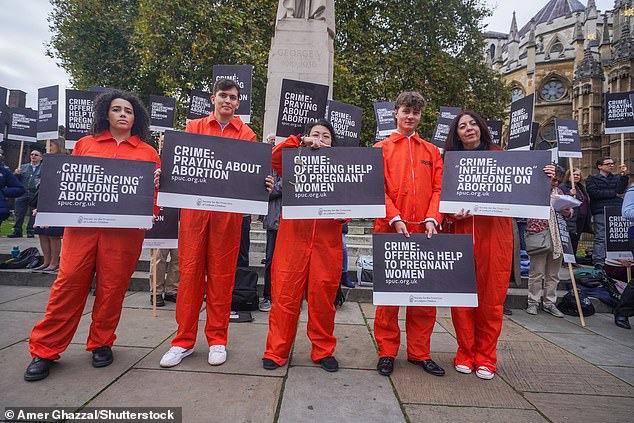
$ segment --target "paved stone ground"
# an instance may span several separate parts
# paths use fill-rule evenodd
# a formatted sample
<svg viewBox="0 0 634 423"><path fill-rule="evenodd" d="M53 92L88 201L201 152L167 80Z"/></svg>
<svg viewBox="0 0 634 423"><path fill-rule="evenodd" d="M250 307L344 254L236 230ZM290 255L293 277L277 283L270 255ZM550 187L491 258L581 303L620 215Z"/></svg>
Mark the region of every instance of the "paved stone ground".
<svg viewBox="0 0 634 423"><path fill-rule="evenodd" d="M178 406L183 408L183 422L462 422L632 422L634 413L634 332L616 328L610 315L600 314L587 318L588 327L581 328L577 318L558 319L542 313L533 317L518 309L505 322L499 345L499 371L492 381L479 380L474 374L464 375L453 371L452 358L457 346L448 309L439 309L432 340L433 358L448 371L444 378L433 377L407 362L403 347L390 378L379 376L374 369L377 360L372 328L375 308L372 304L347 303L336 314L336 333L339 343L336 354L342 369L337 373L326 373L309 359L310 344L306 334L306 305L301 315L297 338L289 365L274 371L263 370L260 361L267 333L267 313L254 312L254 323L232 323L230 327L227 364L216 367L209 366L203 333L204 315L202 311L196 352L172 369L162 369L157 365L176 330L173 304L159 310L157 318L152 316L147 292L131 292L126 298L114 348L115 360L111 367L92 369L84 344L90 322L91 298L88 303L73 343L53 367L49 379L33 383L23 381L22 374L29 361L27 338L34 323L42 317L48 297L48 288L0 286L0 411L6 406L65 406L79 408L85 406Z"/></svg>

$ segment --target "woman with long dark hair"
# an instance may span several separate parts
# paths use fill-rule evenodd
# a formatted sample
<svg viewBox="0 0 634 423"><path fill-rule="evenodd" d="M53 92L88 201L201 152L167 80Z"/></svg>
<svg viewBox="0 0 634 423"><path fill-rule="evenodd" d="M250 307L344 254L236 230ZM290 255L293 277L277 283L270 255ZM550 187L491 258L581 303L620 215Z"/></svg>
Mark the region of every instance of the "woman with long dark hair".
<svg viewBox="0 0 634 423"><path fill-rule="evenodd" d="M327 219L309 219L287 220L281 216L272 266L272 305L269 318L269 329L263 363L265 369L272 370L284 365L288 359L291 347L295 338L301 303L305 292L308 305L308 316L307 331L312 344L311 359L322 366L326 371L333 372L338 370L338 362L333 356L336 343L334 332L335 307L334 301L340 282L343 255L341 235L343 220ZM327 120L318 120L307 125L303 136L291 136L274 148L272 159L273 168L282 178L282 152L284 148L305 148L316 149L336 146L335 132ZM290 183L286 178L283 183Z"/></svg>
<svg viewBox="0 0 634 423"><path fill-rule="evenodd" d="M24 380L33 381L47 378L51 365L69 345L77 328L89 293L92 280L96 276L96 293L92 313L92 321L87 341L87 350L92 352L92 366L105 367L113 362L112 346L115 339L115 331L119 321L124 297L141 252L144 235L144 229L96 228L66 227L58 276L53 284L44 318L35 325L29 340L30 352L33 358L24 375ZM78 140L72 155L156 162L160 168L160 159L154 148L144 142L149 137L149 119L147 111L137 97L127 91L110 90L99 95L94 102L94 120L91 134Z"/></svg>
<svg viewBox="0 0 634 423"><path fill-rule="evenodd" d="M458 234L472 234L473 238L478 298L478 308L451 307L452 321L456 331L458 348L454 361L455 370L462 373L470 373L475 370L478 377L484 379L493 379L496 369L496 353L497 341L501 331L503 316L503 306L507 293L512 265L513 242L512 219L504 217L472 216L468 211L448 216L449 223L447 232ZM487 124L481 116L472 111L464 111L453 120L445 146L445 151L480 151L501 150L492 141Z"/></svg>

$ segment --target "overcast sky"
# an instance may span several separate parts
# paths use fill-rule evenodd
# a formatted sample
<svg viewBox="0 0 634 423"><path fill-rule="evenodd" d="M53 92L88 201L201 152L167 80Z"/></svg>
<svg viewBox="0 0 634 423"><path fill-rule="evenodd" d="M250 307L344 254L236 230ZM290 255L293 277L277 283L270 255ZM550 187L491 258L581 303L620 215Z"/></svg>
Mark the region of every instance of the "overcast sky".
<svg viewBox="0 0 634 423"><path fill-rule="evenodd" d="M37 108L37 88L59 84L62 98L59 104L63 104L63 90L70 87L69 78L65 71L56 65L55 61L45 55L45 43L50 40L47 18L52 8L47 0L3 1L0 16L0 86L10 89L18 89L27 92L27 107ZM546 4L547 0L525 1L509 0L486 0L488 5L495 9L492 17L487 21L489 30L508 33L514 9L516 12L519 29ZM602 11L612 9L615 0L596 0L597 8Z"/></svg>

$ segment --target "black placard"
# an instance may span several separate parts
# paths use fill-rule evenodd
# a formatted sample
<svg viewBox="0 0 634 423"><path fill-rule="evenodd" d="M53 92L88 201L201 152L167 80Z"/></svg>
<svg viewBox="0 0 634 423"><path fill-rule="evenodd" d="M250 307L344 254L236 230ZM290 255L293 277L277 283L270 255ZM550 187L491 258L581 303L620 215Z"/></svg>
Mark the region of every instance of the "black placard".
<svg viewBox="0 0 634 423"><path fill-rule="evenodd" d="M187 114L187 121L197 119L203 118L209 116L213 109L212 110L211 96L212 94L204 91L196 90L192 90L191 93L189 106Z"/></svg>
<svg viewBox="0 0 634 423"><path fill-rule="evenodd" d="M37 139L40 140L57 139L59 135L59 86L55 85L38 89L38 108L37 131Z"/></svg>
<svg viewBox="0 0 634 423"><path fill-rule="evenodd" d="M0 142L4 141L5 129L9 121L10 117L9 108L5 105L1 103L0 104Z"/></svg>
<svg viewBox="0 0 634 423"><path fill-rule="evenodd" d="M42 165L41 176L41 186L38 199L38 211L35 224L39 226L130 228L150 228L152 224L154 189L153 176L156 166L155 162L66 155L47 155Z"/></svg>
<svg viewBox="0 0 634 423"><path fill-rule="evenodd" d="M467 234L453 235L446 234L433 236L430 240L423 234L412 234L407 238L400 234L384 234L374 233L373 238L373 304L378 305L430 306L447 306L478 307L476 286L472 236Z"/></svg>
<svg viewBox="0 0 634 423"><path fill-rule="evenodd" d="M0 106L5 105L6 107L7 103L7 96L8 92L7 88L3 87L0 86Z"/></svg>
<svg viewBox="0 0 634 423"><path fill-rule="evenodd" d="M376 138L379 140L387 138L392 132L396 130L396 121L394 115L395 102L374 102L374 108L377 125Z"/></svg>
<svg viewBox="0 0 634 423"><path fill-rule="evenodd" d="M629 92L611 93L605 93L604 122L605 134L617 134L634 132L634 116L630 97L634 92L630 91Z"/></svg>
<svg viewBox="0 0 634 423"><path fill-rule="evenodd" d="M564 217L560 214L556 212L557 221L561 244L563 252L563 259L565 263L576 263L576 259L571 240L570 235L568 231L566 221Z"/></svg>
<svg viewBox="0 0 634 423"><path fill-rule="evenodd" d="M384 218L386 213L385 204L383 162L382 150L373 148L348 147L350 148L327 148L316 150L287 148L283 150L283 176L282 214L285 219L328 218Z"/></svg>
<svg viewBox="0 0 634 423"><path fill-rule="evenodd" d="M332 100L328 100L326 118L332 125L337 138L338 146L349 146L358 147L361 133L362 117L362 109L356 106Z"/></svg>
<svg viewBox="0 0 634 423"><path fill-rule="evenodd" d="M493 143L501 147L502 134L503 122L496 120L487 120L487 124Z"/></svg>
<svg viewBox="0 0 634 423"><path fill-rule="evenodd" d="M281 137L286 137L301 134L306 124L316 120L321 119L325 116L329 87L325 85L287 79L283 79L282 84L276 132L276 136Z"/></svg>
<svg viewBox="0 0 634 423"><path fill-rule="evenodd" d="M151 230L146 231L142 248L178 249L178 239L179 223L180 209L165 207L160 207L160 211L154 222Z"/></svg>
<svg viewBox="0 0 634 423"><path fill-rule="evenodd" d="M152 131L163 132L168 129L174 129L176 102L175 98L159 96L150 95L150 106L149 110L150 116L150 128Z"/></svg>
<svg viewBox="0 0 634 423"><path fill-rule="evenodd" d="M10 108L9 126L8 129L7 138L11 140L27 142L37 142L37 112L38 111L26 108Z"/></svg>
<svg viewBox="0 0 634 423"><path fill-rule="evenodd" d="M95 99L99 92L95 91L72 90L66 89L66 108L65 147L69 149L73 149L77 141L89 133L93 122L93 104Z"/></svg>
<svg viewBox="0 0 634 423"><path fill-rule="evenodd" d="M628 233L630 222L622 217L622 209L618 206L604 206L605 226L606 259L626 259L633 260L632 252L629 246Z"/></svg>
<svg viewBox="0 0 634 423"><path fill-rule="evenodd" d="M547 219L550 214L550 181L543 171L543 167L550 162L550 153L546 151L446 151L444 158L444 168L440 204L440 211L444 213L457 213L462 209L471 211L471 214L510 217Z"/></svg>
<svg viewBox="0 0 634 423"><path fill-rule="evenodd" d="M582 158L581 148L581 144L578 131L578 124L576 120L570 119L563 119L555 118L555 125L558 145L557 143L558 157Z"/></svg>
<svg viewBox="0 0 634 423"><path fill-rule="evenodd" d="M531 142L534 100L534 94L530 95L517 100L511 104L510 122L507 149L510 150L526 150L530 149Z"/></svg>
<svg viewBox="0 0 634 423"><path fill-rule="evenodd" d="M166 130L162 155L162 172L157 202L159 206L239 213L268 214L268 194L265 189L265 177L271 173L271 144L183 132Z"/></svg>
<svg viewBox="0 0 634 423"><path fill-rule="evenodd" d="M462 108L457 107L440 106L440 113L435 126L431 142L438 147L441 151L444 149L445 143L449 134L450 126L455 118L462 112Z"/></svg>
<svg viewBox="0 0 634 423"><path fill-rule="evenodd" d="M220 79L226 79L233 80L239 87L240 96L239 98L240 104L235 113L244 123L250 123L251 119L252 89L252 80L253 66L249 65L213 65L213 77L214 83Z"/></svg>

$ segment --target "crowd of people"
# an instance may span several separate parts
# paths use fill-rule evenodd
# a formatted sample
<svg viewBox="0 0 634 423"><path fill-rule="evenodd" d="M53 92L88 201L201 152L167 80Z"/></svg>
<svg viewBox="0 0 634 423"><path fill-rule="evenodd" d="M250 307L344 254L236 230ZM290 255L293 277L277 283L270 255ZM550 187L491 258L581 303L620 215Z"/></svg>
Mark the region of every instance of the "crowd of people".
<svg viewBox="0 0 634 423"><path fill-rule="evenodd" d="M472 215L470 209L444 215L438 212L444 163L438 148L422 139L417 132L426 101L418 92L403 92L396 98L394 114L397 128L388 138L375 144L383 152L386 216L375 220L373 232L435 236L440 232L473 235L478 307L453 307L451 311L459 347L453 361L455 371L487 380L496 376L496 346L502 327L503 309L512 266L513 231L511 218ZM345 273L342 236L345 219L284 219L277 204L282 182L282 150L322 149L338 145L335 131L327 120L318 120L307 125L301 136L291 136L272 148L272 167L275 173L264 178L261 188L269 192L270 206L264 225L267 232L264 308L270 308L268 334L262 360L263 369L272 370L286 364L295 338L302 300L308 301L308 336L312 345L310 358L328 372L337 371L334 298ZM112 348L127 286L141 252L144 231L140 229L65 228L64 243L58 275L52 287L44 318L34 326L29 342L32 359L23 376L27 382L47 378L51 366L69 344L77 328L92 280L96 276L96 294L87 346L94 367L106 367L114 361ZM228 330L233 284L239 255L243 218L242 214L181 209L178 251L171 252L171 262L178 267L177 295L173 281L165 280L153 301L175 300L178 331L159 363L163 367L173 367L192 354L196 340L202 302L206 303L205 335L208 348L207 363L220 366L227 360ZM160 186L161 171L159 154L147 143L149 132L147 111L133 94L114 90L99 95L94 103L95 117L91 134L79 140L72 155L151 161L156 163L155 188ZM215 109L208 117L187 122L186 131L256 142L256 134L235 115L240 96L239 86L231 80L221 79L214 85L211 100ZM436 315L436 307L406 307L407 360L433 376L443 376L446 371L431 358L430 341ZM500 149L492 141L486 122L476 112L464 111L452 123L444 150L490 151ZM400 344L401 330L398 323L399 306L377 306L374 329L378 350L377 372L386 376L392 373ZM543 309L557 316L550 277L561 263L561 251L556 249L542 257L532 257L527 313L534 314L543 298ZM627 168L621 167L621 177L611 174L612 159L605 159L599 163L600 176L582 191L579 180L571 194L588 200L594 218L593 198L614 203L627 184ZM564 170L546 162L543 170L557 194ZM527 233L536 233L551 227L556 212L553 208L550 220L528 222ZM152 260L164 275L167 251L152 251ZM580 211L556 211L575 219L575 227L587 230ZM596 265L603 264L599 247Z"/></svg>

